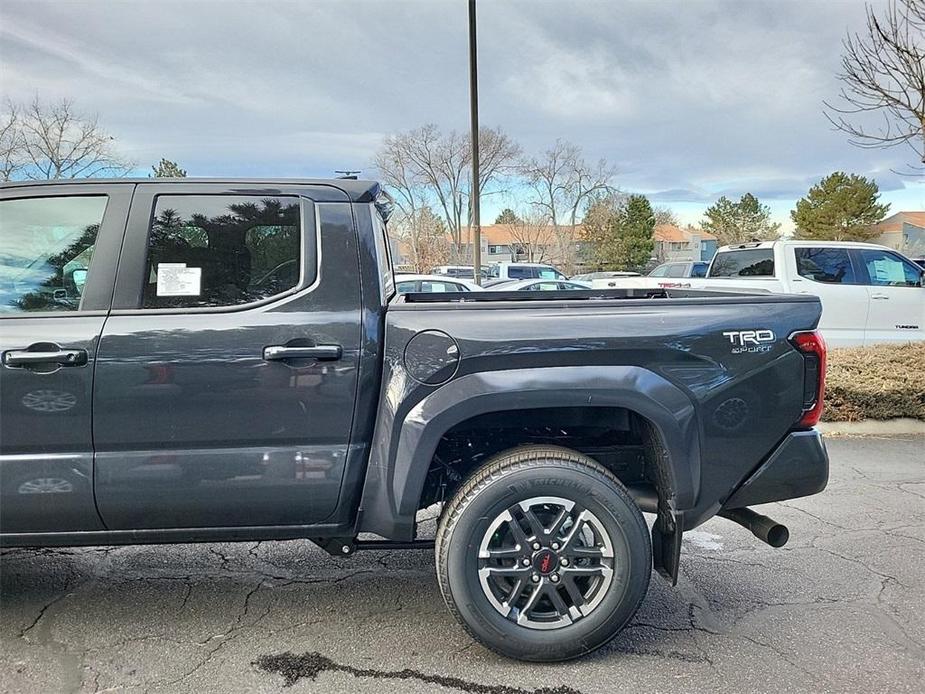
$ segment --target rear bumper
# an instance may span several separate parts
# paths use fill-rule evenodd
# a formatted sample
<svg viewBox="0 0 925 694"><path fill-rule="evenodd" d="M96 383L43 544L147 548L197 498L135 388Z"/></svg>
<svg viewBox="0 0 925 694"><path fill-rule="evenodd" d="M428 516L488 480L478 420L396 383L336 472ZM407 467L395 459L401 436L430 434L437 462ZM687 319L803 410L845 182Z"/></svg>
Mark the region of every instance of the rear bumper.
<svg viewBox="0 0 925 694"><path fill-rule="evenodd" d="M791 432L756 471L743 482L722 506L727 509L736 508L812 495L823 490L827 484L829 467L828 455L821 435L815 428L810 430Z"/></svg>

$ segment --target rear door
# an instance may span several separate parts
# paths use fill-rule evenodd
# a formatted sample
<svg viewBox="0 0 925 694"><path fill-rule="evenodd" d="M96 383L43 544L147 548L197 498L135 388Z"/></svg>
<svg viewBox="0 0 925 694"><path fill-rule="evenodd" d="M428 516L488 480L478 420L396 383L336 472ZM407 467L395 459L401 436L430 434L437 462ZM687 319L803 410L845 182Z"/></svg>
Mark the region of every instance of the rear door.
<svg viewBox="0 0 925 694"><path fill-rule="evenodd" d="M103 528L93 500L93 453L91 423L91 394L100 333L110 305L116 266L133 184L74 184L6 188L0 192L0 403L0 529L3 533L85 531Z"/></svg>
<svg viewBox="0 0 925 694"><path fill-rule="evenodd" d="M865 344L874 344L886 342L904 342L914 340L925 340L925 289L921 285L922 270L909 260L887 249L859 249L854 252L863 275L870 302L870 306L865 335Z"/></svg>
<svg viewBox="0 0 925 694"><path fill-rule="evenodd" d="M101 339L94 400L94 435L97 454L96 499L103 520L110 529L298 525L320 522L335 509L343 474L355 402L360 341L360 293L357 239L346 194L343 203L314 203L310 187L267 187L188 184L140 184L134 199L117 279L113 310Z"/></svg>
<svg viewBox="0 0 925 694"><path fill-rule="evenodd" d="M820 297L823 310L819 326L829 346L858 346L864 343L870 301L861 271L855 265L847 247L800 246L787 249L788 256L786 260L788 273L794 293L815 295Z"/></svg>

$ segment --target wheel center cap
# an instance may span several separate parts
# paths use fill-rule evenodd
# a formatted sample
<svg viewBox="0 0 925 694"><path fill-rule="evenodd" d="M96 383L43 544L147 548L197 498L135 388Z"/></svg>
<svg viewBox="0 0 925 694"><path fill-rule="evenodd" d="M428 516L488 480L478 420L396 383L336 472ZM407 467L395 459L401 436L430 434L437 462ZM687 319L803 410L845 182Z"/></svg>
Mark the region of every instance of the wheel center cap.
<svg viewBox="0 0 925 694"><path fill-rule="evenodd" d="M536 571L542 575L548 575L557 569L559 562L557 555L552 551L548 549L542 549L534 554L533 561L533 566Z"/></svg>

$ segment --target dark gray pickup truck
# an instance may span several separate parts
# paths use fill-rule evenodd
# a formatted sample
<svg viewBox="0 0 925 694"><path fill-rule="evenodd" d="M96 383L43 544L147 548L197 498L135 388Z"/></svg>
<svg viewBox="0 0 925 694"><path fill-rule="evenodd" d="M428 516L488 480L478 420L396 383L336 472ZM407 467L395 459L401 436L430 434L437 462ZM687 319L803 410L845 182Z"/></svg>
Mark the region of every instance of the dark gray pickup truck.
<svg viewBox="0 0 925 694"><path fill-rule="evenodd" d="M739 523L775 547L786 541L787 529L747 509L751 505L817 493L826 485L829 461L815 425L822 405L826 346L814 331L822 311L817 297L666 290L624 290L395 295L385 228L390 203L377 184L359 181L212 181L182 180L6 184L0 190L0 543L6 546L88 545L309 538L336 556L364 548L435 548L439 584L448 606L475 638L502 654L533 660L565 660L607 643L632 617L646 592L652 569L676 581L682 533L719 514ZM438 504L442 510L435 541L417 537L417 512ZM650 531L642 512L655 514Z"/></svg>

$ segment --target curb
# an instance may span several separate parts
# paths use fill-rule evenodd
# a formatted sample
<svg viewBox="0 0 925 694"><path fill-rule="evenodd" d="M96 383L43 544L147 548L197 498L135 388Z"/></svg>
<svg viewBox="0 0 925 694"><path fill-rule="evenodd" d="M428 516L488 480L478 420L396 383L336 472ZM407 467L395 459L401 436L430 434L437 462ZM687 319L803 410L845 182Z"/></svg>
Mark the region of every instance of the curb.
<svg viewBox="0 0 925 694"><path fill-rule="evenodd" d="M886 420L868 420L837 422L820 422L816 427L825 435L843 435L847 436L858 435L890 436L895 435L925 435L925 421L911 418L897 418Z"/></svg>

